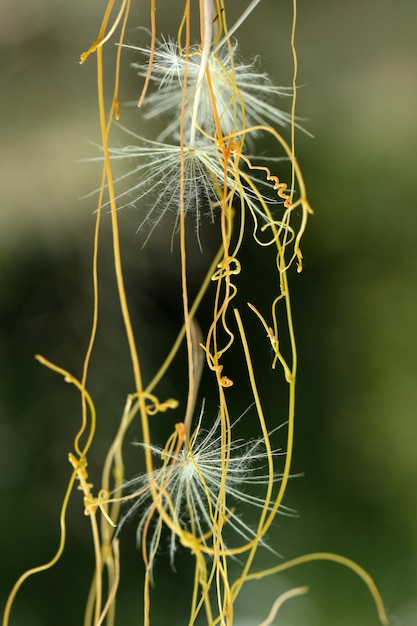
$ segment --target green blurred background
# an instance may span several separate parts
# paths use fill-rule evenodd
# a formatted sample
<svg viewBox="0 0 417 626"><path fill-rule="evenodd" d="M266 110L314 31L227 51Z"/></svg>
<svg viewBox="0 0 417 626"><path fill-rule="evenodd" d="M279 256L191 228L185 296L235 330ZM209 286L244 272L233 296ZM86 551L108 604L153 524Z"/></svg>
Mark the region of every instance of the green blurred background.
<svg viewBox="0 0 417 626"><path fill-rule="evenodd" d="M286 503L298 511L299 517L278 519L269 541L286 560L313 550L338 552L360 562L376 580L394 625L411 626L417 623L417 331L417 258L415 242L417 231L415 165L417 153L417 79L416 46L417 5L416 0L331 2L299 0L297 38L299 73L298 112L314 139L298 134L297 150L315 211L303 241L304 273L291 276L300 361L294 470L305 474L291 482ZM1 533L0 606L19 573L52 557L58 542L58 512L69 469L67 457L79 418L79 400L74 390L32 359L38 351L79 376L91 320L91 263L95 197L83 197L99 185L100 164L80 161L97 153L92 143L99 143L94 57L81 67L78 58L96 36L105 2L37 0L0 0L1 89L0 166L1 212L0 247L0 521ZM247 587L237 607L237 626L255 625L265 618L277 594L293 585L309 584L311 594L287 603L276 622L282 626L372 626L378 623L372 602L360 580L335 564L315 563ZM175 251L167 264L160 247L169 244L170 234L157 233L143 251L136 230L140 217L136 210L127 209L120 215L126 276L146 377L155 370L181 321ZM82 515L80 493L70 503L68 547L59 566L28 581L18 595L10 626L38 626L80 624L93 564L87 518ZM101 298L100 336L93 357L90 384L102 420L90 458L90 476L98 487L99 469L132 381L115 290L108 221L105 215L100 260ZM247 58L257 53L276 83L291 84L290 28L292 3L265 0L240 32L241 53ZM176 574L171 573L166 556L159 556L154 624L186 624L191 563L186 555L178 560ZM131 526L123 545L126 572L123 577L118 611L119 625L141 624L141 566ZM128 41L143 44L147 38L136 26L148 24L147 3L138 1L129 23ZM267 263L246 253L255 291L269 289ZM182 3L158 3L159 30L168 33ZM136 98L142 86L127 66L123 70L121 102ZM209 236L203 255L195 253L190 281L196 287L213 245ZM173 377L165 382L160 395L184 395L185 383ZM122 109L122 122L142 133L140 115L135 109ZM262 383L272 403L273 377ZM239 1L231 8L230 23L241 10ZM261 564L270 565L277 561L268 553Z"/></svg>

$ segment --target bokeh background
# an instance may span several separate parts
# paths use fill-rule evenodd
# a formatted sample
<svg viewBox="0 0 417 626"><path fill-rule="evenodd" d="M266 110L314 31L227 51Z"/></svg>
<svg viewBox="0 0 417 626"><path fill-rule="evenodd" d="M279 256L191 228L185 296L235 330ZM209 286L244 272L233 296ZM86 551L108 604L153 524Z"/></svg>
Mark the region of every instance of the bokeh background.
<svg viewBox="0 0 417 626"><path fill-rule="evenodd" d="M380 588L393 624L411 626L417 623L417 286L417 189L415 171L417 152L417 80L416 43L417 5L416 0L331 2L299 0L297 38L299 65L298 113L314 139L299 132L296 148L315 210L303 242L304 273L291 276L300 361L294 471L305 474L290 484L286 503L298 511L298 517L278 520L269 540L285 559L316 550L338 552L356 560L370 572ZM85 197L100 184L100 164L81 161L98 153L99 133L96 102L94 57L81 67L78 56L95 39L105 2L40 0L0 0L0 178L1 200L0 257L0 606L20 572L51 557L58 543L58 513L69 470L67 457L79 418L79 397L68 385L35 362L32 355L39 352L79 375L91 320L91 263L95 196ZM309 595L286 604L276 623L282 626L372 626L378 623L373 604L361 581L335 564L315 563L248 587L237 607L240 626L261 623L277 595L292 585L309 584ZM181 320L174 252L165 260L171 235L157 234L143 251L136 230L140 218L136 210L126 209L120 216L127 284L136 320L145 372L154 372ZM68 548L57 568L27 581L18 596L10 626L36 626L80 624L93 564L87 524L78 494L70 500ZM102 460L133 382L116 296L107 216L104 220L100 260L101 296L100 337L93 357L90 384L102 418L90 459L90 473L97 487ZM264 0L239 35L243 56L258 55L276 83L291 84L290 26L291 2ZM187 556L179 558L175 575L162 553L155 596L155 624L186 624L190 567ZM141 624L141 566L132 527L123 547L126 564L118 610L120 625ZM136 27L148 24L147 3L137 0L129 24L128 41L143 44L147 35ZM269 268L252 254L247 256L255 290L268 290ZM158 2L159 31L169 33L182 3ZM138 96L141 85L125 61L120 99L127 102ZM140 112L123 108L121 121L141 132ZM168 378L161 395L185 393L184 381ZM191 278L197 284L208 258L195 253ZM273 402L272 378L262 383ZM242 9L237 1L230 11L230 22ZM262 564L269 565L276 561L267 553Z"/></svg>

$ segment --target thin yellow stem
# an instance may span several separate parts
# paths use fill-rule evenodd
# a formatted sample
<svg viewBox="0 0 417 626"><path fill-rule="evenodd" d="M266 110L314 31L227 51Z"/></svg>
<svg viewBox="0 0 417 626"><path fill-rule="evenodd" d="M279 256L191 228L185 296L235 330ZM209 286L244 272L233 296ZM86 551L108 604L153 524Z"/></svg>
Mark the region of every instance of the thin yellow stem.
<svg viewBox="0 0 417 626"><path fill-rule="evenodd" d="M383 605L382 598L372 578L364 569L351 559L337 554L325 552L316 552L301 556L271 568L250 574L246 577L245 582L253 580L259 580L271 575L279 573L293 567L307 563L321 560L334 562L344 566L356 573L363 581L367 587L375 603L379 619L383 626L389 626L389 620Z"/></svg>
<svg viewBox="0 0 417 626"><path fill-rule="evenodd" d="M58 562L63 552L66 539L66 523L65 518L70 496L77 476L77 471L75 468L72 473L66 490L61 508L59 521L60 529L60 539L57 551L53 557L46 563L28 570L20 576L14 585L7 599L3 616L2 626L8 626L9 622L11 609L17 593L26 579L35 574L42 572L51 568Z"/></svg>
<svg viewBox="0 0 417 626"><path fill-rule="evenodd" d="M270 612L267 618L260 624L257 626L270 626L274 620L279 610L286 601L293 598L306 593L310 590L306 585L301 587L295 588L281 594L276 600L271 608Z"/></svg>

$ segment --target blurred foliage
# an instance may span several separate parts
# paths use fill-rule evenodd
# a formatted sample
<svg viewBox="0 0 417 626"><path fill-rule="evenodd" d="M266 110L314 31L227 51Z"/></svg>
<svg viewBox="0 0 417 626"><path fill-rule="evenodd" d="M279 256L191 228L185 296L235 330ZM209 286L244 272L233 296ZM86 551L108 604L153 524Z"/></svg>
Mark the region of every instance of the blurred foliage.
<svg viewBox="0 0 417 626"><path fill-rule="evenodd" d="M415 184L417 87L415 48L416 1L339 3L299 0L297 41L299 58L298 112L314 140L299 133L297 150L315 212L304 240L305 270L291 278L300 361L294 471L305 475L292 481L285 501L299 512L299 517L279 519L269 540L286 559L313 550L334 550L359 561L375 578L394 624L411 626L417 622L417 494L414 484L417 474L417 332L417 257L415 252L417 188ZM32 360L37 351L79 375L92 313L90 273L95 197L80 199L99 185L99 165L76 160L97 154L89 142L98 142L94 59L81 68L77 58L95 37L103 8L98 3L2 0L0 78L2 86L0 140L2 210L0 239L0 468L2 569L0 595L1 606L15 578L26 568L51 558L58 541L58 514L64 485L69 475L68 444L79 422L79 401L75 392ZM285 606L279 625L352 626L378 624L371 599L353 575L330 564L314 564L249 588L240 603L245 625L261 622L278 593L291 584L309 584L312 593ZM181 319L176 277L161 258L159 235L142 251L135 210L120 214L127 281L146 367L152 372L169 344ZM63 560L54 570L29 580L18 594L11 625L80 624L92 569L87 518L83 518L81 497L73 497L70 509L69 542ZM101 335L94 354L90 383L102 420L90 461L90 474L99 482L99 468L132 382L113 276L110 242L105 223L101 253ZM289 42L291 3L266 0L240 32L242 55L260 54L266 69L282 84L291 84ZM130 575L124 575L118 608L119 624L140 624L140 557L134 547L134 532L128 532L121 550ZM185 555L175 576L162 556L157 593L169 595L170 623L184 624L188 561ZM130 21L129 41L146 37L135 27L147 21L146 3L142 1ZM268 281L268 268L248 249L246 262L253 268L253 283ZM141 89L133 72L126 67L123 98L134 99ZM169 13L161 4L157 14L162 33L169 29ZM196 251L194 266L196 285L206 260ZM166 603L161 603L155 623L166 624ZM124 114L137 125L138 113L129 108ZM173 376L168 394L183 384Z"/></svg>

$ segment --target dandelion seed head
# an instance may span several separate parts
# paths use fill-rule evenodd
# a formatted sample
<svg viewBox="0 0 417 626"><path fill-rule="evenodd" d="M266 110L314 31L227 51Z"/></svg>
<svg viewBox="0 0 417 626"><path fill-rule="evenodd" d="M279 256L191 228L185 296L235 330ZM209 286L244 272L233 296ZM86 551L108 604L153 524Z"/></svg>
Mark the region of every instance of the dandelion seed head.
<svg viewBox="0 0 417 626"><path fill-rule="evenodd" d="M244 519L245 509L249 506L261 510L266 506L263 493L271 482L279 481L280 476L274 469L272 476L268 467L271 455L273 460L283 453L274 449L269 455L262 438L249 441L239 439L231 441L225 452L220 413L207 432L202 427L202 415L188 445L183 446L178 452L164 450L156 446L149 446L153 454L163 459L162 467L154 470L151 476L141 475L125 483L125 490L132 490L138 494L122 521L121 526L128 517L140 512L140 519L137 531L137 539L140 544L150 519L154 519L154 530L147 538L150 552L156 552L164 520L161 510L174 521L170 531L170 560L174 562L174 557L181 534L174 524L179 524L184 532L192 534L205 545L209 545L210 539L216 532L217 524L225 525L238 542L246 543L256 538L256 532ZM222 521L216 518L223 505ZM250 492L256 485L256 496ZM219 502L224 497L224 505Z"/></svg>
<svg viewBox="0 0 417 626"><path fill-rule="evenodd" d="M145 243L163 218L169 215L174 215L174 232L178 229L180 211L194 216L196 233L198 239L201 220L207 216L213 223L221 204L230 192L263 220L268 220L263 207L267 205L277 205L283 202L277 195L271 180L266 179L265 174L250 170L240 158L239 168L234 167L233 156L226 162L220 146L214 142L201 140L192 148L172 143L148 140L121 126L119 127L136 143L109 150L114 164L123 163L123 172L114 178L118 210L131 206L139 208L144 214L137 230L147 232Z"/></svg>
<svg viewBox="0 0 417 626"><path fill-rule="evenodd" d="M171 213L175 214L175 226L178 225L179 212L189 213L195 216L197 232L202 217L208 216L213 222L224 182L224 167L221 161L221 154L212 142L200 142L192 149L178 145L146 140L123 128L133 138L138 144L111 149L111 155L114 162L122 161L124 165L124 172L115 178L116 190L124 185L125 190L117 192L116 199L119 210L128 206L135 206L144 210L145 216L139 224L138 229L147 228L149 236L165 215ZM233 180L230 175L227 184L233 186Z"/></svg>
<svg viewBox="0 0 417 626"><path fill-rule="evenodd" d="M185 127L189 126L193 123L210 135L214 135L216 130L216 117L219 121L222 133L226 135L252 125L271 122L284 126L290 123L291 116L276 106L274 102L278 97L292 96L292 89L274 86L266 73L260 71L258 59L246 64L237 58L237 41L232 44L225 43L219 50L212 51L209 57L207 72L210 78L205 78L201 88L197 120L191 120L192 103L196 91L202 56L202 51L199 45L191 46L187 54L173 39L162 37L154 52L151 79L158 89L148 95L145 104L146 115L148 119L167 115L173 120L158 138L178 137L179 129L179 120L183 105L183 92L185 77L187 81L185 102L186 106ZM145 58L145 62L132 63L140 76L145 76L148 70L150 49L130 47L139 51Z"/></svg>

